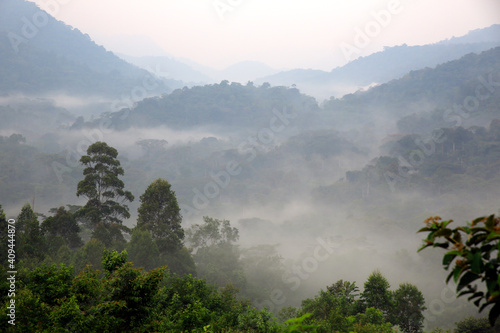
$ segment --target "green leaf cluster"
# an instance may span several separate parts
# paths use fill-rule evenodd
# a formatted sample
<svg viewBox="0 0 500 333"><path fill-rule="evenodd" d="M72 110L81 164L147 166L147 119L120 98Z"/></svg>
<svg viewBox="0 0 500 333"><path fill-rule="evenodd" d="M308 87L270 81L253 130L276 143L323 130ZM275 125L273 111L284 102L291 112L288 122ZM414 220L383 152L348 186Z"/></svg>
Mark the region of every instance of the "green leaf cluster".
<svg viewBox="0 0 500 333"><path fill-rule="evenodd" d="M459 226L452 229L447 226L454 220L443 221L439 216L429 218L425 221L426 226L418 231L428 233L420 250L430 247L439 247L449 250L444 254L442 263L446 270L452 268L446 280L447 284L452 278L457 285L457 296L470 295L468 299L474 303L481 311L490 306L489 315L490 324L493 326L500 314L500 277L499 273L500 245L500 218L492 215L486 217L480 217L463 226ZM475 282L480 282L484 288L480 290Z"/></svg>

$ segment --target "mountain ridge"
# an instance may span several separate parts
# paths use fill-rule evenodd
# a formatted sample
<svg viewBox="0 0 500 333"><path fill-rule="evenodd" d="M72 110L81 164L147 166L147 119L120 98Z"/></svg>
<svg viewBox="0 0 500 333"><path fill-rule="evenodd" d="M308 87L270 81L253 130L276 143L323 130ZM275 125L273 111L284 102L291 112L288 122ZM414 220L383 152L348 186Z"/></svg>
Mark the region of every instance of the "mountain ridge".
<svg viewBox="0 0 500 333"><path fill-rule="evenodd" d="M118 96L128 93L133 89L144 85L143 81L150 78L152 74L126 62L96 43L86 34L54 18L34 3L23 0L3 0L0 4L0 59L3 64L1 69L0 86L4 93L18 93L41 94L56 91L62 91L73 94ZM149 93L160 93L170 91L162 80L156 80L156 89L150 89Z"/></svg>
<svg viewBox="0 0 500 333"><path fill-rule="evenodd" d="M444 62L457 59L464 55L472 52L479 53L500 45L500 25L496 24L486 28L473 30L464 36L456 37L433 44L410 46L405 44L386 48L382 51L354 60L343 66L334 68L329 72L318 70L294 70L281 72L274 75L260 78L254 82L258 84L268 82L273 85L291 86L295 84L304 93L312 95L320 99L326 99L332 96L339 97L346 93L351 93L365 86L387 82L400 77L410 71L435 66ZM475 43L470 40L477 40Z"/></svg>

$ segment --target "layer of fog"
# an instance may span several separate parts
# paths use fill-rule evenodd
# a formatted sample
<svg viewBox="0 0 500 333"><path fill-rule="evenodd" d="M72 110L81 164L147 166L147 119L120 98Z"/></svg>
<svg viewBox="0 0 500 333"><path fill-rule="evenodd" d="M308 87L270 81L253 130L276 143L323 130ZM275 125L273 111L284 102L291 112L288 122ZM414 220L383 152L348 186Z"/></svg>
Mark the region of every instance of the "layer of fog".
<svg viewBox="0 0 500 333"><path fill-rule="evenodd" d="M453 291L455 287L452 282L448 287L444 282L447 272L442 269L441 262L442 250L426 250L421 253L417 253L425 234L416 234L417 230L424 226L423 218L433 215L442 215L444 219L459 216L458 224L484 213L478 207L465 213L456 210L461 206L469 209L475 204L469 199L452 198L446 207L422 207L422 215L402 217L398 222L391 218L390 206L386 212L387 216L372 216L362 204L350 211L334 204L326 205L316 202L307 194L297 193L294 198L286 202L269 200L265 206L259 205L248 206L234 205L230 200L214 209L210 207L184 222L188 226L194 223L202 223L202 214L228 220L239 229L240 237L239 246L244 249L263 244L276 245L277 251L286 267L298 267L301 273L287 272L283 275L283 279L299 277L299 289L294 289L294 283L285 285L285 303L274 306L299 306L304 298L314 297L319 291L339 280L355 281L362 292L364 283L373 270L380 270L391 284L391 290L397 289L399 284L407 282L415 284L424 294L427 304L427 326L432 327L438 325L451 327L463 315L476 315L477 309L463 299L457 300ZM424 200L426 193L420 193L411 198L402 196L401 201ZM315 255L319 248L321 256L327 255L326 259L318 260ZM330 246L332 254L323 245L326 241ZM489 209L496 209L495 203L489 202ZM386 219L385 224L379 221Z"/></svg>
<svg viewBox="0 0 500 333"><path fill-rule="evenodd" d="M306 278L300 278L300 287L296 290L286 290L287 300L283 305L299 306L302 299L313 296L320 290L340 279L354 281L362 288L363 283L371 272L378 269L388 278L394 291L401 282L412 282L424 292L428 303L441 299L446 273L441 267L439 255L426 253L416 254L422 235L416 233L425 218L431 215L441 215L445 218L456 218L461 222L488 212L494 213L498 207L492 202L475 202L469 198L449 197L448 201L434 204L425 199L427 193L418 193L411 197L402 197L392 204L397 205L401 202L425 202L421 215L401 219L401 223L394 223L389 206L380 217L380 212L372 216L362 201L348 209L333 202L327 205L315 201L311 193L317 186L334 184L344 176L346 171L361 169L372 158L379 155L377 148L381 139L392 133L396 133L395 120L379 115L370 119L351 119L351 129L340 133L343 137L370 151L366 156L344 155L327 158L316 156L310 161L283 161L276 169L290 171L298 180L298 187L288 186L273 188L271 193L278 196L267 195L261 204L254 202L245 205L230 196L240 179L236 175L226 189L220 189L220 195L212 200L207 207L192 215L183 210L185 230L194 223L202 223L202 215L228 220L241 231L239 244L242 249L263 244L273 244L288 266L301 265L314 256L315 249L321 245L319 239L329 242L334 250L326 259L309 268ZM161 127L145 129L134 128L119 132L102 128L71 130L66 128L52 129L50 140L54 145L51 152L70 151L69 159L75 164L90 144L96 141L104 141L117 149L126 173L131 162L139 166L150 158L138 143L142 140L165 140L164 150L198 145L205 138L217 138L216 150L235 150L245 137L233 137L219 129L209 128L198 128L182 131ZM34 197L36 211L46 213L50 208L68 204L84 204L85 200L75 196L76 188L68 188L67 192L59 202L44 202ZM83 99L59 95L54 104L62 107L75 109L88 106ZM132 218L124 222L128 227L136 224L138 200L148 183L131 189L137 199L130 206ZM190 205L194 192L182 192L173 184L174 191L178 192L181 206ZM5 207L8 216L16 216L21 209L20 205ZM44 147L36 137L28 138L27 144L34 145L44 152ZM150 180L170 174L166 170L148 174ZM260 153L271 151L287 138L281 138ZM12 105L16 98L2 97L0 101L3 105ZM1 135L22 132L16 128L3 129ZM218 172L222 169L218 167L207 167L206 173ZM459 306L461 301L450 301L451 306ZM254 168L251 162L241 168ZM210 156L211 151L199 152ZM431 104L424 109L433 109ZM207 183L200 183L200 189ZM350 128L341 124L341 128ZM177 163L176 168L183 166Z"/></svg>
<svg viewBox="0 0 500 333"><path fill-rule="evenodd" d="M294 86L301 91L300 92L308 95L313 97L320 103L328 100L333 97L336 98L341 98L346 95L351 94L358 92L362 92L379 85L379 83L374 82L368 85L353 85L343 84L341 85L333 83L298 82Z"/></svg>
<svg viewBox="0 0 500 333"><path fill-rule="evenodd" d="M58 108L63 108L74 116L83 116L87 118L100 116L104 112L108 112L117 111L112 109L112 103L118 100L103 96L91 96L71 95L61 91L59 92L53 92L34 95L16 94L12 94L5 96L0 96L0 106L16 106L31 105L39 103Z"/></svg>

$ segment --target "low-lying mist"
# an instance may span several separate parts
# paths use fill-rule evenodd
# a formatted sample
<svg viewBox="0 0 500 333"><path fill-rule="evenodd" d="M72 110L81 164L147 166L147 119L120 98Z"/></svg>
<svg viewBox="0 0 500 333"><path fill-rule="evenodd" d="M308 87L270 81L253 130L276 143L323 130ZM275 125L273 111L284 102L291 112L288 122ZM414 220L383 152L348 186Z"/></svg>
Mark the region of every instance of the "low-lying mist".
<svg viewBox="0 0 500 333"><path fill-rule="evenodd" d="M33 204L36 211L47 215L50 208L71 204L84 206L85 198L76 197L76 186L83 177L79 160L93 142L102 141L117 149L124 171L123 182L136 198L129 206L131 217L123 223L131 228L136 225L140 196L155 179L164 178L171 184L182 210L184 230L202 222L204 216L229 220L239 231L238 244L243 262L258 263L268 257L279 257L279 262L266 288L280 290L284 296L279 300L256 298L253 303L277 311L284 306L300 306L303 299L314 297L319 291L339 280L355 281L360 290L371 272L379 269L395 290L403 281L415 284L427 298L427 326L450 327L463 316L475 314L477 309L463 300L456 300L453 285L446 286L439 252L427 250L417 254L423 236L417 233L426 217L439 215L445 219L456 219L457 226L476 217L498 212L497 188L498 180L495 156L498 141L494 123L488 128L471 130L449 129L447 141L436 143L432 153L426 154L417 167L404 171L399 161L421 148L416 142L426 136L407 136L398 129L398 120L380 105L358 111L336 109L334 104L296 119L311 121L284 128L283 132L273 133L267 128L249 128L242 126L241 132L215 125L183 128L163 124L153 127L132 127L120 131L107 126L90 126L65 109L82 110L85 120L92 120L91 103L106 105L106 100L89 100L90 105L78 98L64 96L48 101L18 96L14 98L3 97L0 101L3 112L11 117L0 129L0 135L22 134L27 141L19 144L19 166L31 175L19 190L20 195L3 206L8 216L16 216L27 201ZM264 273L248 263L246 267L249 285L258 285ZM435 105L431 102L420 104L420 113L434 109ZM43 115L56 112L58 116L45 121ZM488 155L488 162L483 164L476 162ZM10 196L16 188L3 191ZM30 170L27 165L35 163L37 168ZM40 121L33 120L38 109ZM322 127L322 122L335 125Z"/></svg>
<svg viewBox="0 0 500 333"><path fill-rule="evenodd" d="M440 252L427 251L417 254L417 249L421 246L423 235L417 234L417 230L424 226L423 219L431 215L452 213L459 214L453 206L426 210L425 206L428 201L425 193L395 196L394 200L375 210L370 203L357 202L349 205L327 204L315 201L312 196L297 193L294 198L286 202L268 198L263 205L238 205L227 201L217 209L208 208L196 216L190 216L185 220L186 226L201 223L203 215L230 220L232 225L238 227L240 234L239 246L243 249L250 249L263 244L275 246L276 252L282 259L283 269L280 284L276 283L275 289L283 291L284 295L279 304L270 299L259 300L255 303L277 311L284 306L300 306L302 299L314 297L319 291L339 280L354 281L361 291L368 276L375 270L380 270L389 281L393 291L402 283L408 282L416 285L424 294L428 307L426 324L428 329L435 326L450 327L464 316L475 315L478 309L464 300L455 298L454 285L445 285L444 280L447 273L442 269ZM396 205L417 207L404 213L391 210ZM466 216L481 212L477 209ZM465 223L463 218L456 223ZM469 200L470 207L475 204Z"/></svg>

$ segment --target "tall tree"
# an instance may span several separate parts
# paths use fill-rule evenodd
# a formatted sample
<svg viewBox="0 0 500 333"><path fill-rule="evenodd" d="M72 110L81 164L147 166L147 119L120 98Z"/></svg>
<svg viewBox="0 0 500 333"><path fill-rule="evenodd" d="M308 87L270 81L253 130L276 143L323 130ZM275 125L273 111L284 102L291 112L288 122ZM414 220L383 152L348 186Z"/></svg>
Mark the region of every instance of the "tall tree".
<svg viewBox="0 0 500 333"><path fill-rule="evenodd" d="M45 244L43 234L37 216L28 203L22 209L17 218L16 228L17 232L16 237L16 241L19 246L19 258L25 259L34 258L42 260L44 256L44 250Z"/></svg>
<svg viewBox="0 0 500 333"><path fill-rule="evenodd" d="M347 319L349 308L345 302L345 299L339 298L332 293L321 289L320 292L313 298L302 300L302 309L301 314L310 313L312 314L309 320L312 324L319 325L318 332L336 332L340 331L344 332L348 331L349 323Z"/></svg>
<svg viewBox="0 0 500 333"><path fill-rule="evenodd" d="M76 251L74 263L76 273L79 272L83 269L88 265L92 266L96 269L102 270L102 263L101 261L103 252L106 248L104 244L100 240L96 239L90 239L85 245Z"/></svg>
<svg viewBox="0 0 500 333"><path fill-rule="evenodd" d="M134 265L143 267L148 270L158 267L158 262L160 253L156 244L153 240L150 233L146 230L134 229L131 235L131 240L127 244L126 249L130 259L130 261L134 263Z"/></svg>
<svg viewBox="0 0 500 333"><path fill-rule="evenodd" d="M371 273L364 285L364 290L361 296L361 298L365 304L366 307L373 307L379 309L383 312L386 317L390 314L392 307L392 300L391 293L389 289L390 285L387 279L382 275L380 271L377 270Z"/></svg>
<svg viewBox="0 0 500 333"><path fill-rule="evenodd" d="M140 197L141 204L138 210L138 216L137 227L141 229L145 229L150 231L152 237L156 242L161 252L173 252L181 249L183 245L184 231L181 226L182 218L177 200L175 194L167 180L160 178L151 183L146 190Z"/></svg>
<svg viewBox="0 0 500 333"><path fill-rule="evenodd" d="M415 285L408 283L402 283L394 293L394 301L393 318L392 323L398 325L403 332L408 333L419 333L423 331L423 319L424 321L423 311L426 309L425 304L425 300L422 293L420 291Z"/></svg>
<svg viewBox="0 0 500 333"><path fill-rule="evenodd" d="M105 142L96 142L88 147L87 154L81 157L80 161L85 167L83 174L86 177L78 183L77 192L77 196L85 196L88 200L86 204L76 215L89 222L92 228L100 225L101 232L113 224L115 228L122 225L122 219L130 217L128 206L123 202L127 201L131 202L135 199L131 192L124 190L124 183L118 176L123 176L124 171L117 159L118 153L116 149L107 145Z"/></svg>
<svg viewBox="0 0 500 333"><path fill-rule="evenodd" d="M246 285L246 280L240 257L241 253L238 247L235 243L238 239L238 229L231 226L229 220L221 220L208 217L204 217L204 225L194 224L187 232L189 244L193 247L196 252L193 256L199 276L206 279L207 282L220 287L223 287L230 283L242 290Z"/></svg>
<svg viewBox="0 0 500 333"><path fill-rule="evenodd" d="M59 207L56 212L54 216L48 218L43 221L41 226L42 230L46 236L61 236L64 240L67 245L71 248L76 248L81 247L83 243L79 235L80 228L77 223L73 215L63 207Z"/></svg>
<svg viewBox="0 0 500 333"><path fill-rule="evenodd" d="M350 304L354 303L355 299L359 294L359 289L354 282L339 280L338 281L330 286L327 287L327 290L335 296L338 297L345 297L348 303Z"/></svg>
<svg viewBox="0 0 500 333"><path fill-rule="evenodd" d="M219 220L206 216L203 217L204 223L203 225L195 224L187 231L188 235L189 241L194 248L200 248L213 246L217 246L225 244L234 244L239 238L238 228L231 227L229 220Z"/></svg>

